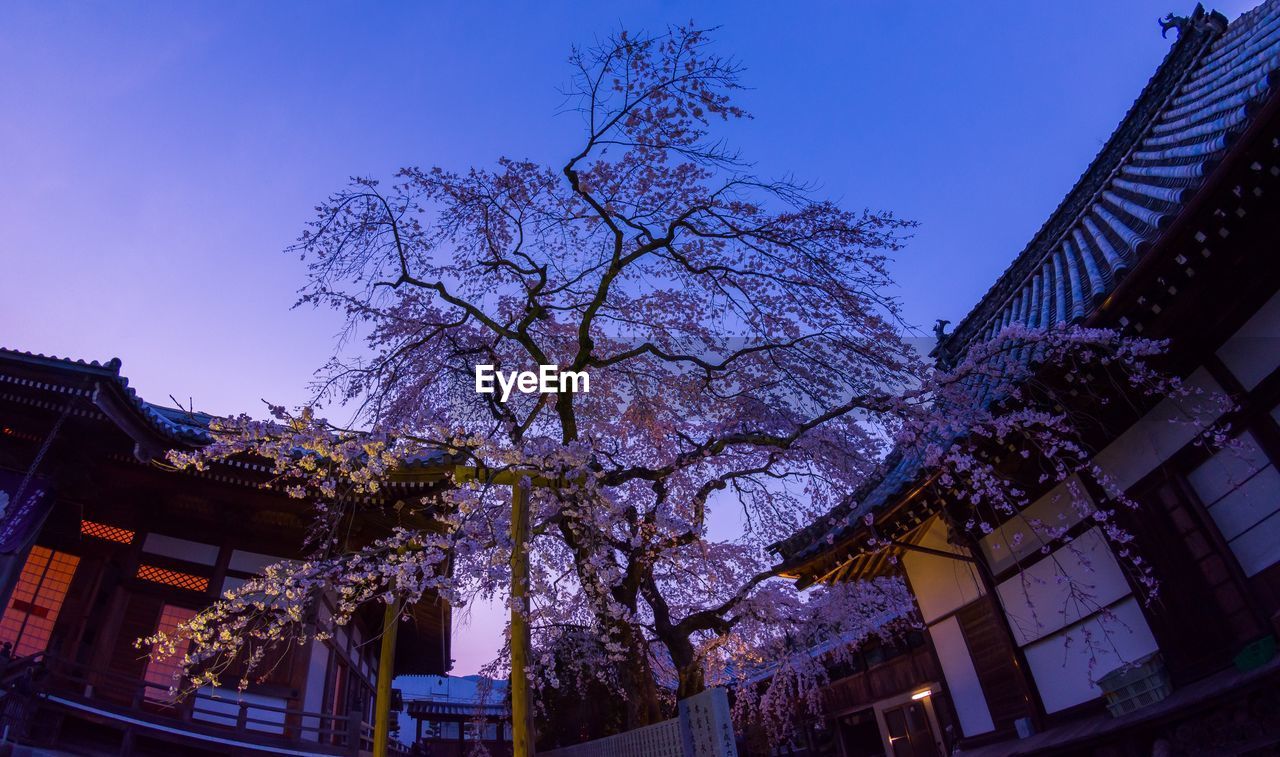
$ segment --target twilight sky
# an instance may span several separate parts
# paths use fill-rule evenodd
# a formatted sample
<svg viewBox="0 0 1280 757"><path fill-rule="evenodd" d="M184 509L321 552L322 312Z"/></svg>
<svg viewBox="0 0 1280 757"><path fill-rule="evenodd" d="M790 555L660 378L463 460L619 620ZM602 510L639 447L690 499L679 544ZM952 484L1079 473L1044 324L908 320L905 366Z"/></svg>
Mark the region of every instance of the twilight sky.
<svg viewBox="0 0 1280 757"><path fill-rule="evenodd" d="M799 4L719 0L715 2L519 3L99 3L7 2L0 8L0 346L87 359L123 358L123 370L145 399L166 404L170 395L213 413L261 412L260 397L288 405L304 400L306 381L328 354L338 322L327 313L290 309L303 268L281 249L299 233L316 203L352 175L386 176L401 165L465 167L505 155L559 164L579 133L574 115L557 115L568 47L620 27L655 30L684 21L723 26L718 42L746 65L744 104L756 117L726 133L763 175L793 174L851 207L887 208L923 224L895 266L908 318L927 331L935 318L960 319L1037 230L1109 135L1168 49L1155 20L1169 11L1190 13L1193 0L937 3L872 0ZM454 628L455 673L470 674L491 655L497 638L491 611L477 610L476 629ZM1220 0L1215 6L1232 19L1254 0Z"/></svg>

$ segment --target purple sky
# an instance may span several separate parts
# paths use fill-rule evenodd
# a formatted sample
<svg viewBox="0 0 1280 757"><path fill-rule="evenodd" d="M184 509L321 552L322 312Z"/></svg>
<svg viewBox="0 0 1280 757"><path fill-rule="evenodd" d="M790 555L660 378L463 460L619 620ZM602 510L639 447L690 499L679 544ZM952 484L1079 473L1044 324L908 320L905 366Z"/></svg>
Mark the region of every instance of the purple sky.
<svg viewBox="0 0 1280 757"><path fill-rule="evenodd" d="M723 26L718 40L747 66L745 104L756 116L727 135L766 174L792 173L852 207L887 208L924 224L895 267L909 319L927 330L936 317L958 321L1037 230L1109 135L1168 49L1155 20L1166 12L1190 13L1192 0L950 3L906 3L899 0L812 3L803 14L786 3L718 1L690 5L671 2L400 4L226 2L167 4L13 2L0 7L0 346L89 359L123 358L125 373L146 399L166 403L170 395L210 412L261 412L260 397L287 405L303 401L307 379L328 354L338 322L327 313L288 310L303 272L297 259L280 252L300 231L313 205L352 174L384 176L403 164L463 168L505 155L559 163L579 134L573 115L556 116L568 47L619 27L651 30L690 19ZM473 629L455 629L456 673L470 673L492 654L497 632L492 610L482 610ZM1230 18L1254 4L1251 0L1225 0L1216 6Z"/></svg>

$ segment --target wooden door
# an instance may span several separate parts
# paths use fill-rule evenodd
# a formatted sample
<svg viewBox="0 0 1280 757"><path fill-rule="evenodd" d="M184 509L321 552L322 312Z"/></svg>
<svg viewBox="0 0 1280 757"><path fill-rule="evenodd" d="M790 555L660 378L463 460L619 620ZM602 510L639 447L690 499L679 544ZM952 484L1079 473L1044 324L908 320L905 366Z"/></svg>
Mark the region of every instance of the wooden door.
<svg viewBox="0 0 1280 757"><path fill-rule="evenodd" d="M1028 697L1027 690L1012 643L1003 624L1003 612L989 596L985 596L955 613L996 730L1012 730L1017 719L1034 715L1034 706Z"/></svg>
<svg viewBox="0 0 1280 757"><path fill-rule="evenodd" d="M883 716L890 744L893 751L893 757L941 757L925 705L919 701L912 701L900 706L885 710Z"/></svg>

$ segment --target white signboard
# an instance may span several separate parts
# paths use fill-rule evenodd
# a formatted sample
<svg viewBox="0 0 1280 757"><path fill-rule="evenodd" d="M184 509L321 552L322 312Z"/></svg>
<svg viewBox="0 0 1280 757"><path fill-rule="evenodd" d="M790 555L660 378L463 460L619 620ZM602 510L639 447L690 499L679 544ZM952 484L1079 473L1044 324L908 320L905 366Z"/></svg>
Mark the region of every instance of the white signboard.
<svg viewBox="0 0 1280 757"><path fill-rule="evenodd" d="M727 695L724 689L713 688L679 702L679 713L686 754L692 757L738 757Z"/></svg>

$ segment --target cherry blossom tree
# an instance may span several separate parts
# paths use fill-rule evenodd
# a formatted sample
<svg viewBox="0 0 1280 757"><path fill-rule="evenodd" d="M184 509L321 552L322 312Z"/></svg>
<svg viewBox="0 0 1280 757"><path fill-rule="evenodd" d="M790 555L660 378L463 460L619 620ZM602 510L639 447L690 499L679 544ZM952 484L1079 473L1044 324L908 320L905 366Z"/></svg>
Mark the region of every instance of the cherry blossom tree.
<svg viewBox="0 0 1280 757"><path fill-rule="evenodd" d="M293 249L309 266L300 302L343 312L349 326L332 361L319 372L315 405L345 405L349 421L328 423L312 408L218 421L213 446L171 458L190 467L247 454L271 460L278 487L316 504L310 560L280 565L238 589L175 633L146 641L164 654L189 644L187 671L195 683L214 683L235 659L264 664L271 648L326 636L311 608L321 593L338 597L338 625L368 601L407 605L432 592L458 604L508 593L510 491L462 478L435 496L393 503L402 527L371 544L347 544L340 526L385 489L397 470L430 462L524 472L559 485L531 487L530 604L520 609L532 624L540 686L563 686L565 640L587 638L576 661L616 696L627 728L667 717L672 702L712 684L741 684L740 715L765 714L781 739L795 707L816 707L825 661L868 636L914 618L914 604L899 579L819 587L802 596L781 579L767 547L815 521L834 525L854 509L849 499L895 448L916 450L939 474L931 482L970 513L965 527L978 535L1025 508L1027 494L991 449L1016 445L1051 481L1091 474L1084 428L1040 375L1072 365L1078 381L1120 386L1113 394L1151 396L1177 388L1147 365L1162 346L1098 329L1010 329L948 368L936 366L912 347L886 266L913 226L887 212L845 209L792 180L762 178L714 130L748 116L735 101L741 67L711 47L707 30L682 26L654 36L620 33L572 54L566 109L582 138L568 159L555 165L505 158L485 169L405 168L389 184L362 178L327 198ZM476 365L510 373L548 366L589 376L589 391L478 393ZM1117 526L1108 535L1121 545L1128 536Z"/></svg>

